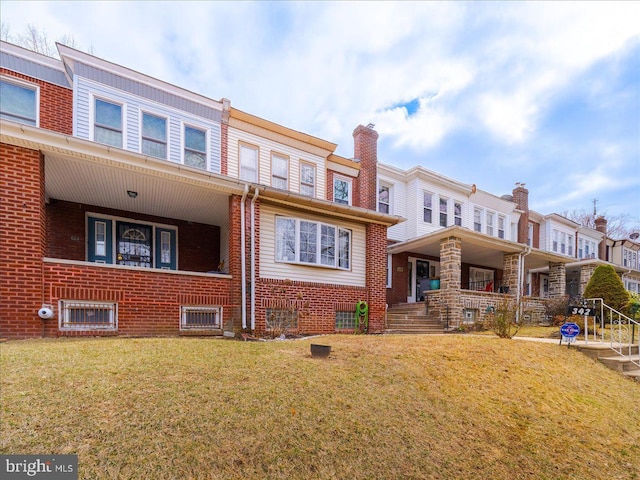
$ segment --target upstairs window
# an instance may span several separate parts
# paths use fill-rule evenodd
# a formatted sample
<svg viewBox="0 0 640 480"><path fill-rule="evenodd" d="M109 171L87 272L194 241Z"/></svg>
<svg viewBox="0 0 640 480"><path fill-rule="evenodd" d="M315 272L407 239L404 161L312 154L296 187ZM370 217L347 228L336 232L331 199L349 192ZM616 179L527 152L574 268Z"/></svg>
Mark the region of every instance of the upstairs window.
<svg viewBox="0 0 640 480"><path fill-rule="evenodd" d="M498 218L498 238L503 239L505 238L505 228L506 218L503 216L499 215Z"/></svg>
<svg viewBox="0 0 640 480"><path fill-rule="evenodd" d="M351 180L343 177L335 176L334 179L334 202L342 204L351 205Z"/></svg>
<svg viewBox="0 0 640 480"><path fill-rule="evenodd" d="M305 163L300 163L300 193L311 197L315 197L315 189L316 167L313 165Z"/></svg>
<svg viewBox="0 0 640 480"><path fill-rule="evenodd" d="M259 148L241 144L239 148L239 179L256 183L258 182L258 149Z"/></svg>
<svg viewBox="0 0 640 480"><path fill-rule="evenodd" d="M423 221L426 223L432 223L432 210L433 206L432 199L432 194L427 192L423 192Z"/></svg>
<svg viewBox="0 0 640 480"><path fill-rule="evenodd" d="M494 236L494 228L495 214L492 212L487 212L486 217L486 233L487 235Z"/></svg>
<svg viewBox="0 0 640 480"><path fill-rule="evenodd" d="M478 208L474 208L474 231L478 232L482 232L482 210Z"/></svg>
<svg viewBox="0 0 640 480"><path fill-rule="evenodd" d="M568 248L567 246L568 255L573 257L574 255L574 237L573 235L569 235L568 238Z"/></svg>
<svg viewBox="0 0 640 480"><path fill-rule="evenodd" d="M184 164L190 166L204 170L206 170L207 162L206 134L205 130L184 125Z"/></svg>
<svg viewBox="0 0 640 480"><path fill-rule="evenodd" d="M447 199L443 198L439 198L440 225L442 227L447 227L448 221L448 203Z"/></svg>
<svg viewBox="0 0 640 480"><path fill-rule="evenodd" d="M271 164L272 174L272 186L279 189L288 190L288 181L289 159L286 157L278 154L272 153L272 160Z"/></svg>
<svg viewBox="0 0 640 480"><path fill-rule="evenodd" d="M38 88L15 83L10 81L0 80L0 118L2 118L17 122L34 126L38 126Z"/></svg>
<svg viewBox="0 0 640 480"><path fill-rule="evenodd" d="M95 98L95 105L94 134L94 141L119 148L123 148L123 132L122 109L122 105Z"/></svg>
<svg viewBox="0 0 640 480"><path fill-rule="evenodd" d="M142 132L141 150L143 154L149 155L158 158L163 159L167 159L167 122L166 118L146 113L142 113Z"/></svg>
<svg viewBox="0 0 640 480"><path fill-rule="evenodd" d="M378 191L378 212L389 214L390 212L390 186L380 185Z"/></svg>
<svg viewBox="0 0 640 480"><path fill-rule="evenodd" d="M458 202L454 202L454 224L457 226L462 226L462 204Z"/></svg>

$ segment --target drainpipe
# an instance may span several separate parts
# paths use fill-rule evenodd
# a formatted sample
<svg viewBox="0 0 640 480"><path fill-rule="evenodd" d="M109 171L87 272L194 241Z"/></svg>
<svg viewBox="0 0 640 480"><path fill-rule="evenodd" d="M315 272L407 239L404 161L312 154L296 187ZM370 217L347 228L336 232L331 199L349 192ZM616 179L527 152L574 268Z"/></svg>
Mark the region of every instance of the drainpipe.
<svg viewBox="0 0 640 480"><path fill-rule="evenodd" d="M241 269L241 305L242 325L242 329L246 329L246 273L245 230L245 203L249 190L249 185L245 184L244 192L242 197L241 204Z"/></svg>
<svg viewBox="0 0 640 480"><path fill-rule="evenodd" d="M250 248L251 252L251 304L250 306L251 310L251 331L255 330L255 302L256 298L255 289L256 276L255 259L255 203L259 195L259 190L256 186L251 203L251 209L250 213L251 217L251 244Z"/></svg>
<svg viewBox="0 0 640 480"><path fill-rule="evenodd" d="M532 248L527 245L525 252L521 252L519 255L518 266L518 275L516 294L516 323L519 323L520 310L519 306L521 297L522 290L522 286L524 279L524 257L532 252Z"/></svg>

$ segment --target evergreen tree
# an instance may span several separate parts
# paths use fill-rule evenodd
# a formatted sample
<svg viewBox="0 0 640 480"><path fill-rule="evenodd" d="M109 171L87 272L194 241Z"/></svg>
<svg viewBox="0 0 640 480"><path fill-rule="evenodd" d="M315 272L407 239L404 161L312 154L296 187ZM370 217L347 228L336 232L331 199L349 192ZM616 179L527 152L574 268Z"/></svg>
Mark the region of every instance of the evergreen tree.
<svg viewBox="0 0 640 480"><path fill-rule="evenodd" d="M602 298L604 303L616 310L624 313L626 311L630 297L628 292L624 287L622 280L617 274L612 265L600 265L595 270L585 289L583 296L588 299L591 298Z"/></svg>

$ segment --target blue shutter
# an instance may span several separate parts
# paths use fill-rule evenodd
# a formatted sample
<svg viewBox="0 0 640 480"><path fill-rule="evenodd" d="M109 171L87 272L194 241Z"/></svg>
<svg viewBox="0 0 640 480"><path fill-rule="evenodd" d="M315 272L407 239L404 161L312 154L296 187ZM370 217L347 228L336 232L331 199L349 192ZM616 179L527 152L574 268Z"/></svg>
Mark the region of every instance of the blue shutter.
<svg viewBox="0 0 640 480"><path fill-rule="evenodd" d="M87 259L91 262L113 264L113 249L112 226L112 221L108 219L89 217L88 220L87 243Z"/></svg>
<svg viewBox="0 0 640 480"><path fill-rule="evenodd" d="M170 229L156 228L155 241L155 268L175 270L177 269L176 230Z"/></svg>

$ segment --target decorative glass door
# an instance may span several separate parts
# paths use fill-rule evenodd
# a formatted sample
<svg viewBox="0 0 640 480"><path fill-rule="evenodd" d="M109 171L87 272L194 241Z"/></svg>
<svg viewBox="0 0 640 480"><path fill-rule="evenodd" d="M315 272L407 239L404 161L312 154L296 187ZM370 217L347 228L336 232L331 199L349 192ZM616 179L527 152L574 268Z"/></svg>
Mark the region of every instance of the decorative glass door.
<svg viewBox="0 0 640 480"><path fill-rule="evenodd" d="M127 222L116 221L116 264L152 268L152 257L153 245L152 226L146 225L135 224Z"/></svg>

